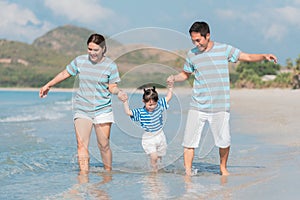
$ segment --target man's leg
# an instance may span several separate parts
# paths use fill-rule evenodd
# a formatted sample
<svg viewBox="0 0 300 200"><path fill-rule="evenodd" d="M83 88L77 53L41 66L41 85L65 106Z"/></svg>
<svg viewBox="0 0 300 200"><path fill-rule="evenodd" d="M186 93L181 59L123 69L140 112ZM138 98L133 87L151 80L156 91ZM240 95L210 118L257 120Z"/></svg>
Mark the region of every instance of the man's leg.
<svg viewBox="0 0 300 200"><path fill-rule="evenodd" d="M214 137L215 143L215 145L219 147L220 165L220 174L223 175L229 175L229 173L227 170L227 163L229 155L230 147L230 143L231 139L230 134L230 129L229 124L230 114L227 112L218 112L220 113L213 114L211 118L209 119L210 127Z"/></svg>
<svg viewBox="0 0 300 200"><path fill-rule="evenodd" d="M186 175L191 176L192 174L192 164L194 156L194 148L188 148L184 147L184 165L186 173Z"/></svg>
<svg viewBox="0 0 300 200"><path fill-rule="evenodd" d="M104 169L108 171L111 171L112 167L112 152L110 148L110 140L109 142L110 137L111 123L107 123L103 124L96 124L95 126L95 130L97 138L98 147L99 147L102 159L102 161L104 165Z"/></svg>
<svg viewBox="0 0 300 200"><path fill-rule="evenodd" d="M230 146L226 148L219 148L220 162L220 171L221 175L227 176L228 174L229 176L229 173L227 169L227 161L229 156Z"/></svg>

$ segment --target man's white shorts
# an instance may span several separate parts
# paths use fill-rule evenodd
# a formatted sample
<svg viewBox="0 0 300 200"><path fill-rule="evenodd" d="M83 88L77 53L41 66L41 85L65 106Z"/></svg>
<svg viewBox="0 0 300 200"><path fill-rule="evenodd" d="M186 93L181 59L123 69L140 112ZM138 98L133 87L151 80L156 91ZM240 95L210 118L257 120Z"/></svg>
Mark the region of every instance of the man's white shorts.
<svg viewBox="0 0 300 200"><path fill-rule="evenodd" d="M142 137L142 144L143 148L147 155L148 154L154 153L156 152L158 156L164 156L166 153L167 146L166 139L164 132L162 130L155 133L149 132L145 132Z"/></svg>
<svg viewBox="0 0 300 200"><path fill-rule="evenodd" d="M74 120L78 118L81 118L88 119L94 123L92 124L97 124L110 123L114 123L114 117L113 112L108 112L110 113L103 113L92 118L86 115L79 113L75 113L74 116Z"/></svg>
<svg viewBox="0 0 300 200"><path fill-rule="evenodd" d="M231 140L229 126L230 113L228 112L207 113L194 110L189 110L187 118L186 126L184 135L184 139L182 145L188 148L198 148L204 126L206 122L207 122L211 131L213 135L216 146L220 148L225 148L230 146L230 142Z"/></svg>

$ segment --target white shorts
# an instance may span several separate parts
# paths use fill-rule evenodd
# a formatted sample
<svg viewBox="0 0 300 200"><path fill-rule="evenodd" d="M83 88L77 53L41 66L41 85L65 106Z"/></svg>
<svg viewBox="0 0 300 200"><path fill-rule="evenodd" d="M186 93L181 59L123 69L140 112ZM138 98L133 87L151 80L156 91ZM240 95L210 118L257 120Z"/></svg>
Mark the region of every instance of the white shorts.
<svg viewBox="0 0 300 200"><path fill-rule="evenodd" d="M184 135L184 139L182 145L188 148L198 148L204 126L207 121L211 131L213 135L216 147L223 148L229 147L231 143L231 139L230 135L229 126L230 113L228 112L207 113L194 110L189 110L187 118L187 121Z"/></svg>
<svg viewBox="0 0 300 200"><path fill-rule="evenodd" d="M154 153L156 152L158 156L164 156L166 153L167 146L166 139L164 132L162 130L154 133L150 132L145 132L142 137L142 144L143 148L147 155L148 154Z"/></svg>
<svg viewBox="0 0 300 200"><path fill-rule="evenodd" d="M110 123L114 123L114 117L113 112L108 112L110 113L103 113L93 118L90 117L80 113L75 113L74 116L74 120L78 118L81 118L88 119L94 123L92 124L97 124Z"/></svg>

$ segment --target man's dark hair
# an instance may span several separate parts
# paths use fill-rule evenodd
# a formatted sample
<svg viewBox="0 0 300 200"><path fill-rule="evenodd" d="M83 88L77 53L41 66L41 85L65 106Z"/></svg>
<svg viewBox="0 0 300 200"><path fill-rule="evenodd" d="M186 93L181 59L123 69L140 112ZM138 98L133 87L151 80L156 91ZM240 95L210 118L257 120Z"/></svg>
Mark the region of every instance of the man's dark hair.
<svg viewBox="0 0 300 200"><path fill-rule="evenodd" d="M192 32L196 32L202 34L200 35L204 37L205 38L207 37L205 36L209 33L210 33L209 25L205 22L201 22L197 21L198 22L194 22L190 28L189 30L190 36Z"/></svg>

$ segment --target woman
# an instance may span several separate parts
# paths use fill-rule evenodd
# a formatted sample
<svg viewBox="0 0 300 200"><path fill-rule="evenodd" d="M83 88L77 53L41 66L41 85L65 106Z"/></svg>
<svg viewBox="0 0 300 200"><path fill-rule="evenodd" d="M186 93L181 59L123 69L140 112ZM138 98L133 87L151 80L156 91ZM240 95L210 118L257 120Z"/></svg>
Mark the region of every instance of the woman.
<svg viewBox="0 0 300 200"><path fill-rule="evenodd" d="M46 97L51 87L59 83L72 76L79 75L79 88L73 101L74 117L74 123L77 141L78 161L79 167L81 172L89 172L89 156L88 147L92 130L93 126L96 133L98 146L100 151L105 170L110 171L112 167L112 154L109 142L111 126L114 120L111 103L111 94L116 94L123 102L128 96L118 88L117 84L120 80L118 70L116 64L110 59L105 56L106 48L105 40L103 36L98 34L93 34L87 39L88 54L76 57L66 68L40 89L39 95L41 98Z"/></svg>

